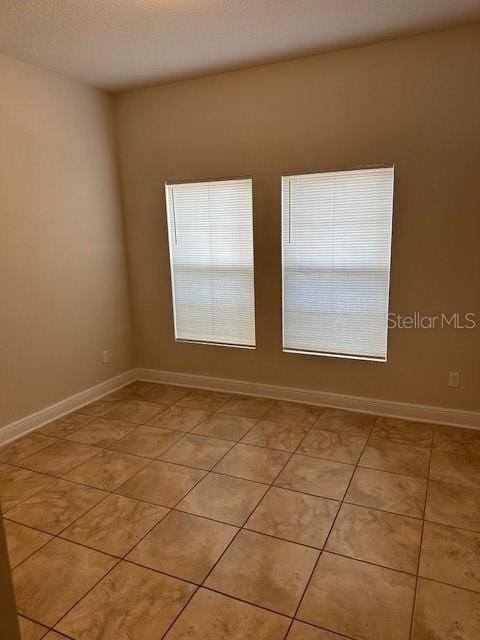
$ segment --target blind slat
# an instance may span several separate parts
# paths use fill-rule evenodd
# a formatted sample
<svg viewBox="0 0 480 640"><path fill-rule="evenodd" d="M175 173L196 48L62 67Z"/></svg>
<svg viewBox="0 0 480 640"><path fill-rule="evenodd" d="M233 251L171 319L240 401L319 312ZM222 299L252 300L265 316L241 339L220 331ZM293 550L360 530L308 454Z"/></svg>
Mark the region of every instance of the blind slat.
<svg viewBox="0 0 480 640"><path fill-rule="evenodd" d="M283 350L330 355L338 355L386 360L388 307L394 170L389 168L367 169L282 177L282 260L283 282Z"/></svg>
<svg viewBox="0 0 480 640"><path fill-rule="evenodd" d="M237 179L205 182L166 184L166 193L175 329L175 339L241 346L255 346L253 238L252 219L252 179Z"/></svg>

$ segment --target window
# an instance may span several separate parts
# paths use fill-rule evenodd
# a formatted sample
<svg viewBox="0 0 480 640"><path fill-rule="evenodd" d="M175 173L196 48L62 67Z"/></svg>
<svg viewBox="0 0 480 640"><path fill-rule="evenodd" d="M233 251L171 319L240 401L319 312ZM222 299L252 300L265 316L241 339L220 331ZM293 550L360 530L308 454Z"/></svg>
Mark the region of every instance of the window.
<svg viewBox="0 0 480 640"><path fill-rule="evenodd" d="M282 177L282 258L283 280L283 351L387 361L387 330L394 167L288 176Z"/></svg>
<svg viewBox="0 0 480 640"><path fill-rule="evenodd" d="M254 290L253 235L252 228L252 179L230 179L216 181L166 184L166 194L175 332L176 339L181 340L247 347L255 347Z"/></svg>

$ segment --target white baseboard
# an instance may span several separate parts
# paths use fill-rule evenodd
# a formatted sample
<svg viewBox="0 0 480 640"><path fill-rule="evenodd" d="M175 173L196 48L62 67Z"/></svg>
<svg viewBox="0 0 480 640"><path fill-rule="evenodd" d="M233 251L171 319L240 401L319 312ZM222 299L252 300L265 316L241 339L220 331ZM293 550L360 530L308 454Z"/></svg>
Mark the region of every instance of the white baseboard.
<svg viewBox="0 0 480 640"><path fill-rule="evenodd" d="M151 369L139 368L128 371L0 428L0 446L44 425L49 422L75 410L136 380L148 381L256 396L306 403L319 406L336 408L371 414L417 421L480 429L480 412L466 411L441 407L413 404L370 398L243 381L192 374L171 372Z"/></svg>
<svg viewBox="0 0 480 640"><path fill-rule="evenodd" d="M136 379L134 370L130 370L80 392L65 399L0 428L0 446L5 444L31 431L36 429L53 420L61 417L122 387Z"/></svg>
<svg viewBox="0 0 480 640"><path fill-rule="evenodd" d="M140 368L135 370L135 378L139 380L166 383L170 384L272 398L304 403L402 419L480 429L480 412L466 411L448 408L399 402L363 397L273 385L184 373L179 373L150 369Z"/></svg>

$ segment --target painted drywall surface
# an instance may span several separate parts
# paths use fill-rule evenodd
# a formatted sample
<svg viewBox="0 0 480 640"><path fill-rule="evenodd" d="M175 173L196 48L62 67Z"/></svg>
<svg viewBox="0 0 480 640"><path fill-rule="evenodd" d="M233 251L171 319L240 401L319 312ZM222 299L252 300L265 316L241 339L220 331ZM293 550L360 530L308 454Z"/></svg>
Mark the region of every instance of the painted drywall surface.
<svg viewBox="0 0 480 640"><path fill-rule="evenodd" d="M480 329L390 330L388 363L379 363L281 353L280 175L284 172L321 170L394 162L396 175L390 310L397 313L431 315L480 312L480 25L438 33L120 94L116 99L117 118L134 315L134 328L138 366L257 381L386 399L467 409L480 409ZM163 181L253 175L255 243L257 351L174 342ZM447 380L449 370L461 371L461 388L448 389Z"/></svg>
<svg viewBox="0 0 480 640"><path fill-rule="evenodd" d="M13 421L111 377L131 367L132 351L124 229L121 212L115 151L111 96L73 81L0 55L0 397L0 426ZM102 363L102 350L110 350L111 363L106 366Z"/></svg>

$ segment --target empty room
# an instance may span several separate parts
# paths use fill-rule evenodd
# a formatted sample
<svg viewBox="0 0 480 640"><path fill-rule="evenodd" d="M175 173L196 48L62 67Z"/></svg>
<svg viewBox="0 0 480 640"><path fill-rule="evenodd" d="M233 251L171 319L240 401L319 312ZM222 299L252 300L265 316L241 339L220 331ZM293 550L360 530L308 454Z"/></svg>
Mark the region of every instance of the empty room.
<svg viewBox="0 0 480 640"><path fill-rule="evenodd" d="M480 640L480 0L0 0L0 640Z"/></svg>

